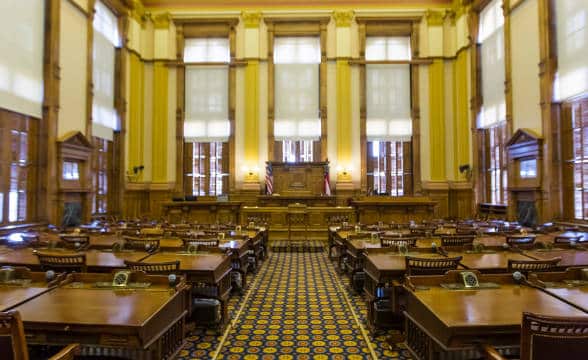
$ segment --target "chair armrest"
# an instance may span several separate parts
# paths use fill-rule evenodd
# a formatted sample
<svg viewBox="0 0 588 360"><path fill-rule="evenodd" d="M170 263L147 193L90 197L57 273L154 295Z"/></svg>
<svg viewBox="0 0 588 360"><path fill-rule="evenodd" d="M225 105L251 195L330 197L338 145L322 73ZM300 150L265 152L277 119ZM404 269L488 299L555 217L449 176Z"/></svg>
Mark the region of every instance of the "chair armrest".
<svg viewBox="0 0 588 360"><path fill-rule="evenodd" d="M496 349L491 346L487 344L480 344L479 347L480 352L481 352L485 359L490 360L506 360Z"/></svg>
<svg viewBox="0 0 588 360"><path fill-rule="evenodd" d="M78 344L70 344L64 348L58 353L49 358L49 360L73 360L74 356L78 354L80 349L80 345Z"/></svg>

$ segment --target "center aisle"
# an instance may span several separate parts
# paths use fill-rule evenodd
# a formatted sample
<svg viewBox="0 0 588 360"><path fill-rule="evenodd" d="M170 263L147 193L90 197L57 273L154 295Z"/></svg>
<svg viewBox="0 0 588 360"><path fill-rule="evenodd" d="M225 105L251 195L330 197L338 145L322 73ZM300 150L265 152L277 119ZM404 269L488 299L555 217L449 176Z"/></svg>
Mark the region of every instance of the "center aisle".
<svg viewBox="0 0 588 360"><path fill-rule="evenodd" d="M262 268L235 324L222 345L218 359L371 359L372 357L359 327L355 320L340 288L334 270L325 253L282 253L272 253Z"/></svg>

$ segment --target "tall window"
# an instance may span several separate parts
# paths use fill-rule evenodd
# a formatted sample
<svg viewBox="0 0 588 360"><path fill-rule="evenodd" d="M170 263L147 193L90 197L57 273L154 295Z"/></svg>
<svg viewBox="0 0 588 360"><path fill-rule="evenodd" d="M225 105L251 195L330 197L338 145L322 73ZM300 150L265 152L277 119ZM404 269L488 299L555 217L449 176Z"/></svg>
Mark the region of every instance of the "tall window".
<svg viewBox="0 0 588 360"><path fill-rule="evenodd" d="M371 62L366 65L366 109L367 161L367 182L369 191L375 194L385 194L393 196L402 196L412 193L412 144L411 140L412 132L411 105L410 64L408 62L411 58L410 37L367 37L365 55L367 61ZM406 61L406 64L387 64L388 61Z"/></svg>
<svg viewBox="0 0 588 360"><path fill-rule="evenodd" d="M92 120L92 140L94 147L92 161L92 185L93 189L92 212L96 214L103 214L109 212L108 193L114 169L113 152L114 137L120 128L118 115L115 105L115 96L116 50L121 44L117 17L111 10L100 1L96 1L93 25L94 30L93 37L93 71L92 75L93 87Z"/></svg>
<svg viewBox="0 0 588 360"><path fill-rule="evenodd" d="M274 42L275 112L274 131L276 158L286 162L303 162L316 161L320 159L320 147L321 125L319 103L319 68L321 61L320 37L316 37L275 37Z"/></svg>
<svg viewBox="0 0 588 360"><path fill-rule="evenodd" d="M113 142L108 140L97 137L93 137L93 151L92 164L93 184L94 196L92 206L92 212L95 214L103 214L108 212L108 196L109 180L111 176L113 149Z"/></svg>
<svg viewBox="0 0 588 360"><path fill-rule="evenodd" d="M480 12L479 36L478 41L481 53L481 76L482 105L478 119L478 126L481 130L480 170L485 186L485 194L484 201L496 204L502 204L507 203L507 163L505 146L507 139L505 90L504 86L505 76L504 41L504 19L502 7L502 0L493 0Z"/></svg>
<svg viewBox="0 0 588 360"><path fill-rule="evenodd" d="M573 149L571 161L573 165L573 193L574 215L574 219L588 220L588 98L581 101L574 102L571 107L571 128L573 143Z"/></svg>
<svg viewBox="0 0 588 360"><path fill-rule="evenodd" d="M34 144L30 141L36 134L38 124L36 120L16 115L9 117L0 117L0 144L1 148L0 155L0 224L20 222L29 220L27 216L28 210L27 202L32 190L28 184L33 177L34 165Z"/></svg>
<svg viewBox="0 0 588 360"><path fill-rule="evenodd" d="M187 65L185 72L185 92L186 114L184 123L185 157L190 157L185 160L186 182L190 184L188 192L193 195L221 195L228 191L228 154L230 130L229 111L229 71L230 51L228 38L194 38L185 40L184 61Z"/></svg>

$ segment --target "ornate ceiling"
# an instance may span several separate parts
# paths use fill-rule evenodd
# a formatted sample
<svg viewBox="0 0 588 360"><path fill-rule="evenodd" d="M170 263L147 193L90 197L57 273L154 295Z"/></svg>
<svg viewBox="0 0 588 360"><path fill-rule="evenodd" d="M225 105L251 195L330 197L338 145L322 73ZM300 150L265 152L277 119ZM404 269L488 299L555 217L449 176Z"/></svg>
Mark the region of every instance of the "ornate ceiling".
<svg viewBox="0 0 588 360"><path fill-rule="evenodd" d="M246 8L274 8L278 7L301 8L330 8L351 7L355 8L364 7L425 7L450 6L453 0L313 0L215 0L141 0L145 7L156 8L195 8L216 9L229 8L233 9Z"/></svg>

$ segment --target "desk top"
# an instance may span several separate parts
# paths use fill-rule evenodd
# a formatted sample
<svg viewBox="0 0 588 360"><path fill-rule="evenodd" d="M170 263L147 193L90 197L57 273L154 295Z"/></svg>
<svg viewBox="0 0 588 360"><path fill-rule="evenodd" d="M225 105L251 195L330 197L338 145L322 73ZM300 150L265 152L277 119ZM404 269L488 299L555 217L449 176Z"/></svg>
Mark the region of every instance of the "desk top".
<svg viewBox="0 0 588 360"><path fill-rule="evenodd" d="M432 287L427 290L419 290L412 292L413 296L425 306L436 317L447 327L472 327L505 326L520 325L523 311L555 316L588 316L584 313L544 292L531 287L511 284L500 284L500 288L494 289L470 290L448 290L439 286Z"/></svg>
<svg viewBox="0 0 588 360"><path fill-rule="evenodd" d="M163 252L159 252L151 255L142 261L147 263L164 262L170 262L178 260L180 261L180 270L185 272L196 271L215 271L226 262L230 268L230 263L227 263L227 257L226 255L219 253L205 253L193 254L185 253Z"/></svg>
<svg viewBox="0 0 588 360"><path fill-rule="evenodd" d="M167 289L151 290L119 290L83 288L69 288L65 287L55 289L15 308L20 312L26 328L26 322L60 324L99 325L134 327L140 327L162 308L175 293Z"/></svg>
<svg viewBox="0 0 588 360"><path fill-rule="evenodd" d="M139 261L149 255L147 252L139 251L129 251L113 252L94 250L83 251L86 255L86 263L88 267L101 268L125 268L124 260L135 261ZM22 248L20 249L14 249L10 251L0 253L0 264L4 264L30 266L39 266L40 264L34 248ZM38 251L47 254L69 255L77 253L73 251L64 249L47 249L39 248Z"/></svg>
<svg viewBox="0 0 588 360"><path fill-rule="evenodd" d="M5 311L21 303L37 296L49 290L50 288L44 287L40 284L33 284L30 286L25 287L15 286L0 286L0 311Z"/></svg>
<svg viewBox="0 0 588 360"><path fill-rule="evenodd" d="M558 257L562 259L556 266L560 268L562 267L577 266L588 266L588 251L575 250L571 249L554 249L547 251L541 251L537 250L527 251L523 252L530 257L539 260L546 259L550 259Z"/></svg>
<svg viewBox="0 0 588 360"><path fill-rule="evenodd" d="M368 254L366 257L367 261L371 262L375 267L379 271L387 271L404 272L406 269L406 263L405 256L398 253L391 252L387 253ZM420 257L427 258L443 258L445 257L437 253L425 253L417 252L413 253L409 251L408 256Z"/></svg>
<svg viewBox="0 0 588 360"><path fill-rule="evenodd" d="M479 253L457 252L448 251L448 257L453 257L462 256L460 263L462 266L468 269L489 270L506 270L508 267L508 259L519 260L531 260L530 258L518 253L507 251L499 251L492 253Z"/></svg>
<svg viewBox="0 0 588 360"><path fill-rule="evenodd" d="M583 286L573 287L549 288L550 287L543 289L548 293L557 296L566 300L583 309L588 314L588 284Z"/></svg>

